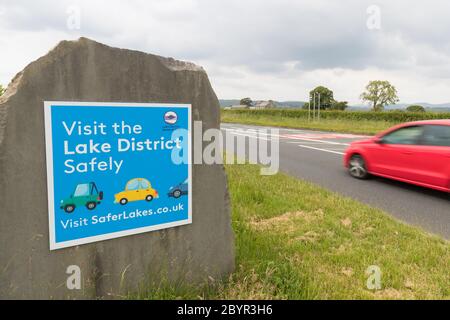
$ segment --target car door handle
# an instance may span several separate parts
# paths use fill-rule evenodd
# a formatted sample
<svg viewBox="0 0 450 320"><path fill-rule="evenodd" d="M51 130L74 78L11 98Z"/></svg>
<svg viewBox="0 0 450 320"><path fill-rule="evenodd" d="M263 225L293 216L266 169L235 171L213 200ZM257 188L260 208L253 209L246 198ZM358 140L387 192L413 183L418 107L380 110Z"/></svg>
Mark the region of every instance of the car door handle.
<svg viewBox="0 0 450 320"><path fill-rule="evenodd" d="M407 155L411 155L414 153L410 151L405 151L401 153L403 153L403 154Z"/></svg>

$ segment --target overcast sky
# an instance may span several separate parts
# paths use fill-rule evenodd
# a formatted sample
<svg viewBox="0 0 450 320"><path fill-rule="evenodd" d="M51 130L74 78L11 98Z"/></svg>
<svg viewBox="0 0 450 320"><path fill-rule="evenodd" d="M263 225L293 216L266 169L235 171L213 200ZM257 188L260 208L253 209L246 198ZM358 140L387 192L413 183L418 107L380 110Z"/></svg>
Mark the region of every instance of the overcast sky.
<svg viewBox="0 0 450 320"><path fill-rule="evenodd" d="M32 61L43 55L62 39L75 39L84 36L112 46L134 49L194 62L204 67L219 98L240 98L248 96L254 99L307 100L309 90L318 85L325 85L334 91L336 100L345 100L353 104L360 104L359 96L370 79L388 80L397 87L401 102L408 103L415 102L450 103L450 4L448 0L413 1L317 0L302 1L288 0L104 0L69 1L61 0L0 0L0 84L7 85L14 75Z"/></svg>

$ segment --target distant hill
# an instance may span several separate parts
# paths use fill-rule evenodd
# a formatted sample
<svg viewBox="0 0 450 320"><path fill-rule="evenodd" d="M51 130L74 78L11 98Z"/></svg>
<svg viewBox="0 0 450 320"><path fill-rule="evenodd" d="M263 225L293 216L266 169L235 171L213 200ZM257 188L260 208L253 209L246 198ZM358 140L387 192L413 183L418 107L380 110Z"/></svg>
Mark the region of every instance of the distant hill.
<svg viewBox="0 0 450 320"><path fill-rule="evenodd" d="M420 105L424 107L428 112L450 112L450 103L439 104L423 103L398 103L400 104L393 105L389 105L385 107L385 110L403 110L412 105ZM349 106L347 110L352 111L365 111L370 109L370 107L366 105L351 105L353 106Z"/></svg>
<svg viewBox="0 0 450 320"><path fill-rule="evenodd" d="M307 102L299 101L284 101L280 102L276 101L277 106L284 107L301 108Z"/></svg>
<svg viewBox="0 0 450 320"><path fill-rule="evenodd" d="M240 101L241 100L233 99L219 99L220 107L222 107L222 108L231 106L235 105L239 105Z"/></svg>
<svg viewBox="0 0 450 320"><path fill-rule="evenodd" d="M428 108L425 110L432 112L450 112L450 108Z"/></svg>
<svg viewBox="0 0 450 320"><path fill-rule="evenodd" d="M295 108L299 108L301 107L306 103L302 101L274 101L274 102L277 107L288 108L290 107ZM240 99L219 99L220 106L223 108L235 105L239 105L240 101Z"/></svg>

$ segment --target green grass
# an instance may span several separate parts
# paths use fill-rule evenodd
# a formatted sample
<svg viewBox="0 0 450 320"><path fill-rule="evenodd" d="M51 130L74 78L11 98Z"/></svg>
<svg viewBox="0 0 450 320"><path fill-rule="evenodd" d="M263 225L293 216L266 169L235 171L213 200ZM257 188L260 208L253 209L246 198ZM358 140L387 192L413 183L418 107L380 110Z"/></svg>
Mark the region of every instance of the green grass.
<svg viewBox="0 0 450 320"><path fill-rule="evenodd" d="M226 111L222 111L221 116L221 122L228 123L237 123L254 125L271 126L298 129L306 129L330 131L346 133L365 134L373 135L391 127L398 123L390 121L370 120L356 120L358 121L347 119L322 119L319 121L310 121L306 118L294 118L275 115L266 115L246 113L234 113Z"/></svg>
<svg viewBox="0 0 450 320"><path fill-rule="evenodd" d="M227 165L227 170L232 201L232 222L236 237L236 272L223 281L211 280L201 286L195 287L179 284L163 283L139 294L138 298L163 299L189 298L194 299L315 299L450 299L450 246L449 242L397 221L381 211L331 192L309 183L295 179L283 174L272 176L259 176L259 165ZM382 270L381 290L369 290L366 286L367 277L365 271L371 265L378 265Z"/></svg>

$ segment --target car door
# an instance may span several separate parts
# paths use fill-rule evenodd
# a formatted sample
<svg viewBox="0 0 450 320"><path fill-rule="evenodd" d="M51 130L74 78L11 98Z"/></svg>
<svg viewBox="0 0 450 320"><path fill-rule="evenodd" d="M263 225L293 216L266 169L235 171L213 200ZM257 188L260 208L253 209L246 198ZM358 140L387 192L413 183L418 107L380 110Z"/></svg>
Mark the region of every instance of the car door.
<svg viewBox="0 0 450 320"><path fill-rule="evenodd" d="M417 161L414 155L414 152L420 142L424 130L423 126L407 126L388 133L382 137L371 152L371 172L402 179L413 180L416 175Z"/></svg>
<svg viewBox="0 0 450 320"><path fill-rule="evenodd" d="M188 179L187 179L179 186L181 186L180 191L181 189L182 194L188 194Z"/></svg>
<svg viewBox="0 0 450 320"><path fill-rule="evenodd" d="M126 186L126 195L128 200L130 201L134 201L139 200L140 186L139 180L137 179L133 179L129 181Z"/></svg>
<svg viewBox="0 0 450 320"><path fill-rule="evenodd" d="M148 195L152 195L151 190L151 186L149 181L145 179L140 179L140 191L139 196L140 200L144 200Z"/></svg>
<svg viewBox="0 0 450 320"><path fill-rule="evenodd" d="M89 202L90 198L90 187L89 183L82 183L84 184L79 184L77 185L73 195L73 201L76 206L82 206Z"/></svg>
<svg viewBox="0 0 450 320"><path fill-rule="evenodd" d="M450 126L438 125L426 125L424 128L424 134L420 144L416 149L414 155L418 162L417 177L417 181L432 186L440 188L449 188L450 160Z"/></svg>

